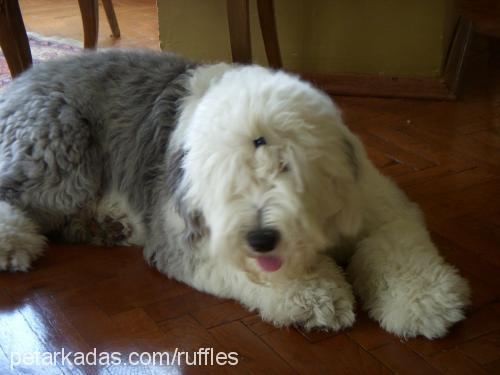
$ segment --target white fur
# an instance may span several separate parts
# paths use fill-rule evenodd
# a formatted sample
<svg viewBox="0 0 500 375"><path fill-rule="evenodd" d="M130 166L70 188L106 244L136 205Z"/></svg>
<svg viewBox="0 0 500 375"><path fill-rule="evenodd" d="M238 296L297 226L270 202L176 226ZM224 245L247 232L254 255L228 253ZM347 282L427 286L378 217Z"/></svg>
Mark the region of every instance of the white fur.
<svg viewBox="0 0 500 375"><path fill-rule="evenodd" d="M365 181L361 185L365 199L367 234L361 238L348 269L349 276L357 293L361 298L370 316L379 321L384 328L400 336L413 337L420 334L430 338L442 337L452 324L464 318L463 309L469 300L469 290L467 282L457 274L457 270L444 262L429 237L420 211L417 206L409 201L395 185L372 167L371 163L364 177Z"/></svg>
<svg viewBox="0 0 500 375"><path fill-rule="evenodd" d="M196 68L187 84L189 94L183 102L177 128L172 135L170 149L183 149L182 179L176 183L186 213L201 213L205 226L204 237L188 247L185 240L188 224L177 210L178 203L175 196L158 210L165 216L158 233L149 231L148 236L169 236L169 248L149 250L140 217L131 211L124 196L111 193L97 207L97 221L102 222L107 215L121 222L125 214L135 237L128 238L128 243L146 244L146 256L156 256L155 261L160 270L201 290L219 296L237 299L250 309L259 311L264 319L280 326L301 323L307 328L319 327L339 330L354 323L354 292L370 315L389 331L404 337L423 335L429 338L441 337L453 323L463 318L463 309L469 301L469 286L453 267L444 262L430 239L420 212L392 182L377 171L366 155L360 142L343 123L340 113L329 97L293 76L253 66L240 67L222 64ZM36 225L22 213L6 203L0 202L0 269L26 270L43 249L44 237L38 234ZM248 231L261 227L277 229L282 236L271 254L283 263L276 272L263 272L256 260L258 256L246 242ZM333 258L351 258L346 277ZM264 136L267 144L256 149L252 140Z"/></svg>
<svg viewBox="0 0 500 375"><path fill-rule="evenodd" d="M279 327L300 324L307 329L316 328L327 328L337 330L351 326L354 321L354 296L339 267L330 258L322 257L321 262L317 264L308 276L286 280L266 286L251 280L246 273L223 260L215 258L207 259L197 271L192 279L184 280L197 289L220 297L237 299L251 310L258 310L263 319L270 322Z"/></svg>
<svg viewBox="0 0 500 375"><path fill-rule="evenodd" d="M43 253L45 244L45 237L40 234L37 225L23 213L6 202L0 201L0 270L21 271L27 271L31 264L31 262L37 258Z"/></svg>
<svg viewBox="0 0 500 375"><path fill-rule="evenodd" d="M231 68L222 66L199 69L190 83L193 94L185 100L178 130L174 135L175 142L186 150L184 187L186 191L185 201L193 209L203 212L210 231L210 239L199 245L201 260L196 272L183 280L196 288L219 296L235 298L250 308L259 311L264 319L280 326L302 322L307 327L343 328L351 325L354 320L352 292L340 269L322 253L331 248L334 256L345 256L346 245L350 245L352 258L347 274L365 309L386 329L400 336L409 337L420 335L432 338L444 335L451 324L463 318L463 309L469 299L468 284L440 256L430 239L420 212L390 180L380 174L368 159L359 141L344 125L338 110L327 96L289 75L256 67ZM246 233L258 225L271 226L279 229L283 237L272 254L283 259L283 268L271 273L260 270L255 261L256 256L244 241ZM252 140L264 135L268 144L255 150ZM358 164L354 166L348 152L353 152ZM284 163L290 169L283 172ZM264 213L259 220L259 209Z"/></svg>

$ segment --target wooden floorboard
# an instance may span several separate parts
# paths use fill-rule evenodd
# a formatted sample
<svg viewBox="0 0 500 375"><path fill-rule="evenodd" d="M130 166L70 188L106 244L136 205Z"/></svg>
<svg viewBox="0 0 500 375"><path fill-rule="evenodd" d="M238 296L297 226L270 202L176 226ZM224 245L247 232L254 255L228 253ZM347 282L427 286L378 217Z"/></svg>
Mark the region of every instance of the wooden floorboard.
<svg viewBox="0 0 500 375"><path fill-rule="evenodd" d="M363 312L358 312L357 321L352 328L339 333L323 332L306 333L294 328L279 329L261 321L258 316L247 311L236 303L197 292L182 284L172 281L145 265L139 248L104 248L81 246L50 245L46 256L39 260L31 273L0 274L0 374L9 373L11 354L20 351L91 351L120 351L123 355L133 352L173 351L177 348L194 351L207 346L217 351L238 352L241 360L238 368L208 366L203 368L136 368L134 373L196 372L297 373L407 374L460 373L467 374L500 373L500 41L477 36L465 75L464 87L460 100L453 102L335 97L349 126L365 143L369 155L384 173L392 177L424 210L433 237L446 259L456 265L470 281L473 290L472 303L465 320L455 326L447 338L431 341L422 338L402 340L384 331ZM123 37L114 41L101 8L99 47L142 47L159 49L155 0L113 0ZM82 40L83 36L77 2L62 0L20 0L28 31L51 35ZM112 367L57 364L45 367L43 373L133 373L124 364ZM33 368L25 365L15 368L20 372L33 373Z"/></svg>

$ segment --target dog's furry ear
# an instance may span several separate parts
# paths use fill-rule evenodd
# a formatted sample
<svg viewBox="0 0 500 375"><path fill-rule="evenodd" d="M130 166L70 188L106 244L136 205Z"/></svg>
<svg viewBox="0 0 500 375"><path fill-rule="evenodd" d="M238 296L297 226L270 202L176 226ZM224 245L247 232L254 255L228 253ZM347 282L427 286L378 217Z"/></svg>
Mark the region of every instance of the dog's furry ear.
<svg viewBox="0 0 500 375"><path fill-rule="evenodd" d="M342 235L349 236L354 236L360 231L363 221L362 199L359 186L362 170L362 164L363 152L359 143L354 137L347 137L342 140L342 146L346 164L349 168L351 176L344 181L339 189L339 193L344 204L341 210L336 216L336 225Z"/></svg>
<svg viewBox="0 0 500 375"><path fill-rule="evenodd" d="M185 206L181 206L179 210L179 215L183 218L185 225L184 241L186 242L189 247L193 248L195 244L203 238L208 232L207 228L203 214L199 211L190 211L184 210Z"/></svg>
<svg viewBox="0 0 500 375"><path fill-rule="evenodd" d="M345 192L344 197L344 205L340 211L335 217L336 225L342 235L349 237L354 236L359 232L362 226L362 222L363 220L361 198L358 190L356 187Z"/></svg>
<svg viewBox="0 0 500 375"><path fill-rule="evenodd" d="M184 220L185 228L184 239L189 246L193 247L203 236L207 234L207 229L204 217L200 211L191 209L188 207L185 201L185 192L186 188L183 184L184 171L183 167L183 163L185 156L185 151L180 149L172 153L171 152L167 162L166 178L167 182L167 187L170 197L175 201L175 208L180 217Z"/></svg>
<svg viewBox="0 0 500 375"><path fill-rule="evenodd" d="M213 65L204 65L197 68L196 69L190 81L190 85L189 89L192 95L197 98L201 98L209 88L221 79L225 72L226 72L232 68L232 65L225 63L220 63Z"/></svg>

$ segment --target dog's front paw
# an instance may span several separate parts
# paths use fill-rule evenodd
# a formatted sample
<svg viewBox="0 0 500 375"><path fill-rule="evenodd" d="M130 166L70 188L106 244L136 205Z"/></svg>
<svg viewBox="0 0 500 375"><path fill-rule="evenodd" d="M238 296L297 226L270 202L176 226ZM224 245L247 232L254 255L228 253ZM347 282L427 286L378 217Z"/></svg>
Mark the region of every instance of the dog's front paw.
<svg viewBox="0 0 500 375"><path fill-rule="evenodd" d="M45 245L45 237L38 233L38 229L36 225L21 212L4 202L0 202L0 271L27 271L33 261L43 253Z"/></svg>
<svg viewBox="0 0 500 375"><path fill-rule="evenodd" d="M306 288L303 292L293 297L295 304L304 308L306 316L303 320L297 322L307 330L315 328L338 330L352 326L355 320L354 307L354 297L350 288L340 288L335 285L316 285L313 282L310 287Z"/></svg>
<svg viewBox="0 0 500 375"><path fill-rule="evenodd" d="M354 296L348 284L344 282L340 285L332 280L313 279L302 282L278 293L277 294L277 299L272 303L267 304L268 309L261 309L261 314L264 319L269 321L278 326L298 325L303 326L307 331L314 328L323 329L339 330L351 326L355 320L354 307Z"/></svg>
<svg viewBox="0 0 500 375"><path fill-rule="evenodd" d="M369 311L370 315L379 321L383 328L402 337L408 338L422 335L430 339L444 336L450 326L464 318L464 307L468 304L470 291L466 280L461 277L453 267L447 264L438 264L428 270L427 275L415 275L413 279L409 276L403 281L387 292Z"/></svg>

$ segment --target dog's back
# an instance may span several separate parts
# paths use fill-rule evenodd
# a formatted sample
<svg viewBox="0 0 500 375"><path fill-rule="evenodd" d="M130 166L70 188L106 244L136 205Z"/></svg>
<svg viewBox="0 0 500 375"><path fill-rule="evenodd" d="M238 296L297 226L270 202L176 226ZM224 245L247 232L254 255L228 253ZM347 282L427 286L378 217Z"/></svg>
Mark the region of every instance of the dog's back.
<svg viewBox="0 0 500 375"><path fill-rule="evenodd" d="M88 52L80 56L44 63L34 67L13 81L0 97L0 201L6 201L27 212L37 221L50 222L53 228L43 228L47 230L58 228L71 215L78 214L96 204L101 197L112 192L126 194L125 200L140 214L148 203L150 190L153 186L152 176L163 160L169 136L175 126L175 117L178 99L183 95L183 77L193 64L186 60L171 54L146 51L109 50L104 52Z"/></svg>

